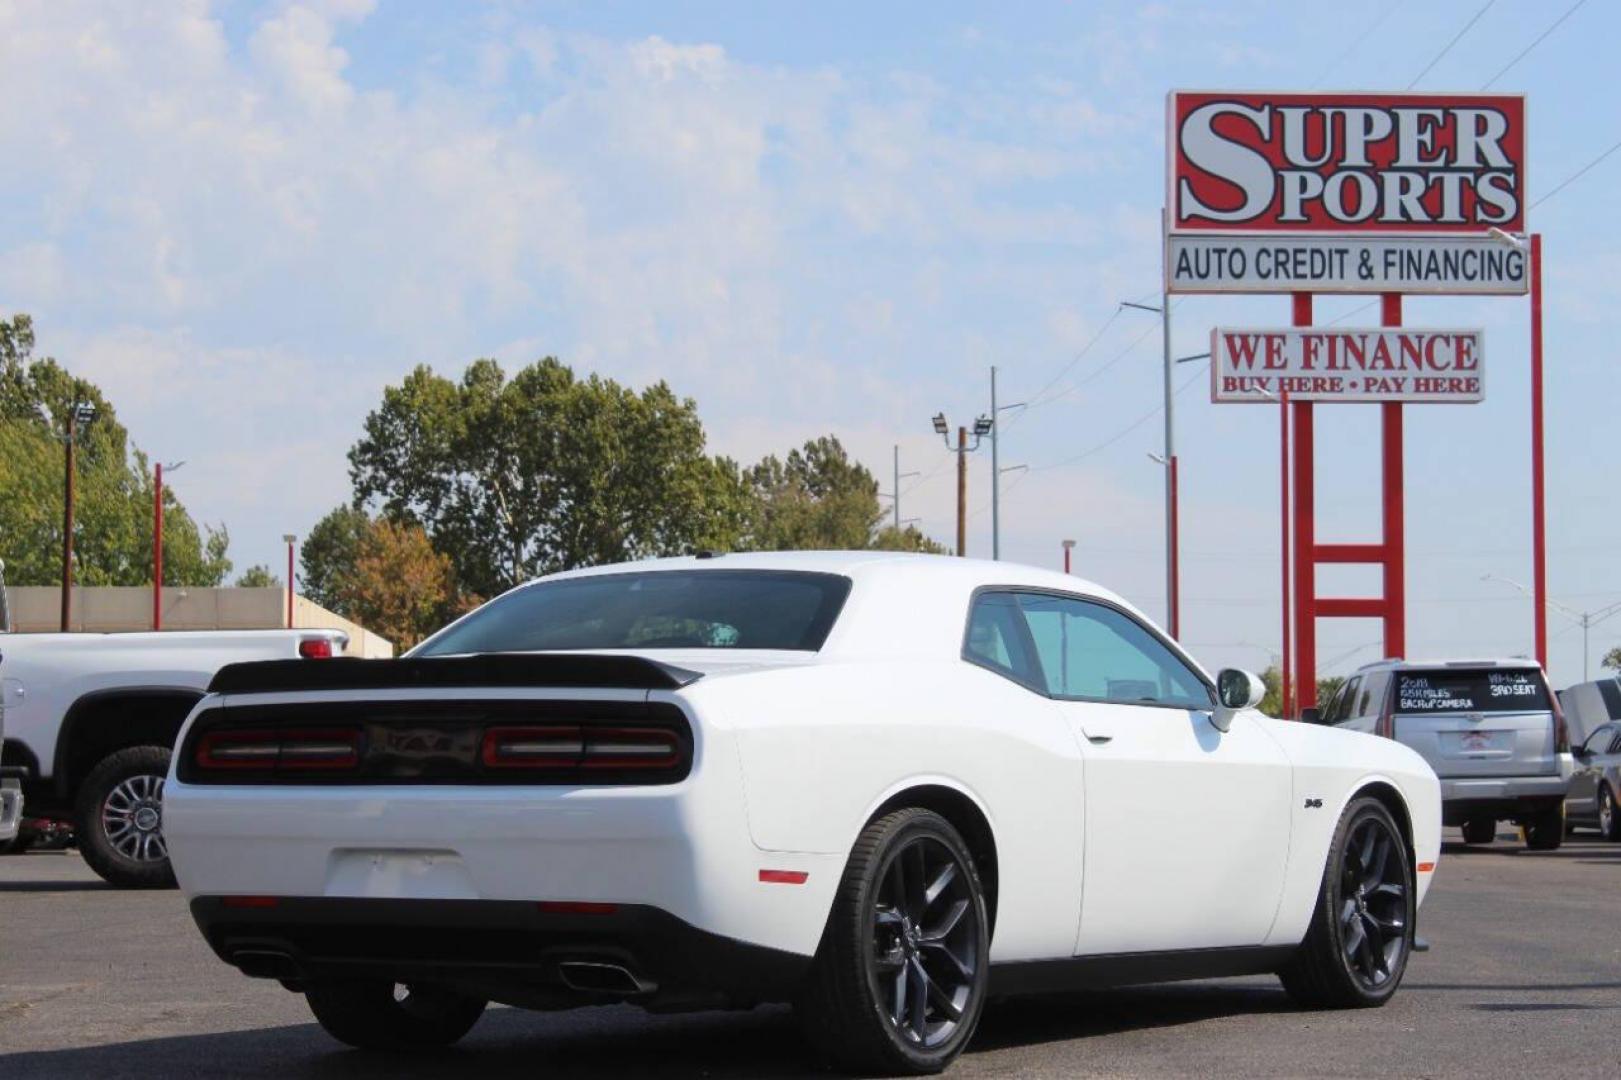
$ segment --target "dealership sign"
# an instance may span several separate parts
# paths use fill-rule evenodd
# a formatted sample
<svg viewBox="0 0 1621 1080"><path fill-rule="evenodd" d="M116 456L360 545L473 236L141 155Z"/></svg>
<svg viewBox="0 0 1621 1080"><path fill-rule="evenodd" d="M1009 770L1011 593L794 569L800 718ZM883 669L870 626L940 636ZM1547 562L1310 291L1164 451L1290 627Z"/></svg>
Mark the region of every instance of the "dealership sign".
<svg viewBox="0 0 1621 1080"><path fill-rule="evenodd" d="M1293 401L1350 402L1476 403L1484 399L1483 338L1481 330L1387 329L1278 329L1218 328L1212 331L1211 352L1212 401L1219 402L1277 403L1285 394Z"/></svg>
<svg viewBox="0 0 1621 1080"><path fill-rule="evenodd" d="M1167 285L1171 291L1292 291L1520 293L1526 290L1524 258L1508 238L1525 226L1525 106L1523 96L1471 94L1175 92L1168 102Z"/></svg>

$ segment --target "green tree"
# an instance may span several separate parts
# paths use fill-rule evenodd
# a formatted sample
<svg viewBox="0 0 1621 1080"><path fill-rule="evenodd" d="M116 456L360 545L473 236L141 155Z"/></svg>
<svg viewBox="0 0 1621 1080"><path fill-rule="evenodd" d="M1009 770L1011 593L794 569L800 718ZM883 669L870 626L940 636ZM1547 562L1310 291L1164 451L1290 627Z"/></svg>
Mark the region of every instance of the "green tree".
<svg viewBox="0 0 1621 1080"><path fill-rule="evenodd" d="M1621 669L1621 645L1612 649L1606 653L1601 662L1602 666L1612 669Z"/></svg>
<svg viewBox="0 0 1621 1080"><path fill-rule="evenodd" d="M878 500L878 483L868 469L851 459L836 437L826 436L806 442L802 449L791 450L784 460L769 455L748 471L746 477L755 503L748 544L758 550L791 550L814 549L859 550L870 546L883 513Z"/></svg>
<svg viewBox="0 0 1621 1080"><path fill-rule="evenodd" d="M874 549L932 554L950 554L949 549L921 532L915 525L908 524L903 528L897 529L893 524L879 529L869 546Z"/></svg>
<svg viewBox="0 0 1621 1080"><path fill-rule="evenodd" d="M1257 707L1262 713L1278 718L1281 714L1281 677L1277 665L1269 665L1260 675L1267 692ZM1320 710L1326 707L1329 702L1346 680L1344 676L1325 676L1317 680L1317 706Z"/></svg>
<svg viewBox="0 0 1621 1080"><path fill-rule="evenodd" d="M539 573L704 548L734 549L748 521L747 489L734 462L706 455L704 432L691 399L678 399L662 381L639 393L596 375L581 379L557 359L546 358L508 377L495 360L475 360L456 383L421 365L397 387L389 387L349 455L356 503L378 509L393 522L418 522L436 549L450 558L459 585L477 595L490 596Z"/></svg>
<svg viewBox="0 0 1621 1080"><path fill-rule="evenodd" d="M128 435L112 405L92 382L73 376L52 358L34 358L35 335L30 317L22 315L0 322L0 545L12 585L54 584L60 580L64 489L63 447L69 414L79 403L94 406L96 418L76 433L75 580L84 585L141 585L151 583L153 482L146 457L129 446ZM165 584L207 586L220 584L230 571L225 528L199 527L169 489L165 489Z"/></svg>
<svg viewBox="0 0 1621 1080"><path fill-rule="evenodd" d="M339 506L320 519L312 528L301 546L300 554L302 591L311 601L350 618L341 608L343 593L354 574L362 540L370 530L371 518L364 510L353 506Z"/></svg>
<svg viewBox="0 0 1621 1080"><path fill-rule="evenodd" d="M268 567L262 564L256 564L244 571L236 580L235 587L242 588L260 588L281 587L282 583L279 577L275 576Z"/></svg>

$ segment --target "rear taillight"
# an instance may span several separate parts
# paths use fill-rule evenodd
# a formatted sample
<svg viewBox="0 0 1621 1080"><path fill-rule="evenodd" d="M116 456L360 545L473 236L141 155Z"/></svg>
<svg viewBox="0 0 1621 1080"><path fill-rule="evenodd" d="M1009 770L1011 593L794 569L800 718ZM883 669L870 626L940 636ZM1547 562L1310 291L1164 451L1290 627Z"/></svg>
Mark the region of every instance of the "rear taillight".
<svg viewBox="0 0 1621 1080"><path fill-rule="evenodd" d="M487 728L483 736L480 757L486 768L548 770L580 768L614 770L654 770L675 768L681 761L682 745L676 733L662 728L577 725L554 725L546 726L502 726Z"/></svg>
<svg viewBox="0 0 1621 1080"><path fill-rule="evenodd" d="M332 641L326 638L306 638L299 641L298 652L300 657L306 659L326 659L335 656Z"/></svg>
<svg viewBox="0 0 1621 1080"><path fill-rule="evenodd" d="M269 774L323 770L354 769L360 762L360 731L356 728L289 729L270 728L214 731L205 732L198 741L194 758L197 769L204 772L258 772Z"/></svg>
<svg viewBox="0 0 1621 1080"><path fill-rule="evenodd" d="M1374 729L1374 734L1391 739L1395 739L1394 728L1394 710L1397 697L1397 684L1399 676L1392 678L1385 694L1380 714Z"/></svg>

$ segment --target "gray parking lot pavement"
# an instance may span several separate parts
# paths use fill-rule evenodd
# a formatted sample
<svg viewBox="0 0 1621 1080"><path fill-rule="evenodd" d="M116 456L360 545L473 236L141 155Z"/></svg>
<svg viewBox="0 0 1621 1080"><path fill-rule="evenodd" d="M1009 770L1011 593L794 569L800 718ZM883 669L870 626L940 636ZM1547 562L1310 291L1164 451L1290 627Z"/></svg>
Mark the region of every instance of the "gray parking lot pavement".
<svg viewBox="0 0 1621 1080"><path fill-rule="evenodd" d="M1371 1011L1315 1013L1294 1009L1271 978L1186 984L994 1003L953 1076L1621 1076L1621 847L1579 836L1555 852L1525 852L1506 832L1489 848L1448 844L1419 928L1434 949L1413 959L1404 987L1388 1007ZM218 961L197 935L178 892L121 892L97 880L75 855L54 853L0 859L0 1077L283 1077L792 1076L818 1073L786 1009L655 1017L621 1006L543 1015L493 1008L459 1047L440 1053L383 1058L342 1048L314 1025L301 998L269 982L245 979Z"/></svg>

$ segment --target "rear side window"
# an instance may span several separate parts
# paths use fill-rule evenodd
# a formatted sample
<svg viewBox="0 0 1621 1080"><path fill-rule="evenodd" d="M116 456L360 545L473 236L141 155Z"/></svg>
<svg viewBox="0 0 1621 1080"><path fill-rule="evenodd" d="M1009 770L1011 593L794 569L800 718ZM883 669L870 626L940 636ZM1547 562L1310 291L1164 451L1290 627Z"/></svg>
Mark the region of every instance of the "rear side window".
<svg viewBox="0 0 1621 1080"><path fill-rule="evenodd" d="M1408 714L1456 712L1510 712L1547 710L1551 708L1548 692L1540 672L1534 669L1516 670L1467 670L1439 669L1404 671L1396 673L1396 711Z"/></svg>
<svg viewBox="0 0 1621 1080"><path fill-rule="evenodd" d="M1015 597L1008 593L983 593L975 599L970 615L964 654L967 659L1035 689L1041 685L1040 672Z"/></svg>

